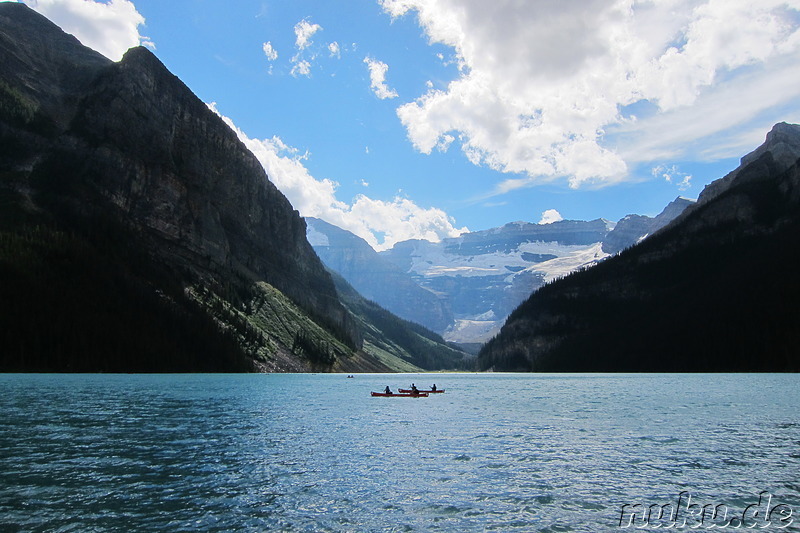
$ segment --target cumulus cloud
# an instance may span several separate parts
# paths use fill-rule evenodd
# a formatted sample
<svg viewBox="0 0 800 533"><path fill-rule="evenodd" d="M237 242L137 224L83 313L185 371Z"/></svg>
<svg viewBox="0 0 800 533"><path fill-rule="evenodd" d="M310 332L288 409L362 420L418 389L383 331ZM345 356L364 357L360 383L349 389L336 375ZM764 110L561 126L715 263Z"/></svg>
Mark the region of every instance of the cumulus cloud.
<svg viewBox="0 0 800 533"><path fill-rule="evenodd" d="M651 173L654 177L662 178L668 183L676 185L680 191L686 190L690 188L691 184L692 175L680 171L676 164L671 166L663 165L659 165L652 168Z"/></svg>
<svg viewBox="0 0 800 533"><path fill-rule="evenodd" d="M265 42L262 46L262 50L269 61L273 61L277 60L278 56L277 52L272 45L271 42Z"/></svg>
<svg viewBox="0 0 800 533"><path fill-rule="evenodd" d="M330 43L329 42L328 49L331 57L337 57L337 58L341 57L341 51L339 43L335 41Z"/></svg>
<svg viewBox="0 0 800 533"><path fill-rule="evenodd" d="M111 0L107 2L99 2L88 0L24 0L25 4L45 16L64 30L79 39L81 43L117 62L129 48L142 45L154 48L155 46L148 38L139 34L139 26L144 25L146 21L130 0Z"/></svg>
<svg viewBox="0 0 800 533"><path fill-rule="evenodd" d="M768 73L784 80L794 76L800 56L800 2L796 0L671 0L641 2L602 0L555 2L548 0L381 0L382 8L394 18L413 13L430 41L452 47L457 59L460 74L443 90L431 87L414 101L400 106L397 113L417 151L447 150L455 138L469 161L503 172L522 175L498 188L498 192L555 179L567 179L570 187L611 184L626 179L633 147L655 143L651 152L684 151L685 141L668 139L653 123L666 115L700 115L707 107L714 109L715 96L723 94L738 125L762 116L754 102L766 98L777 106L793 100L796 110L800 87L796 82L773 89L779 96L756 92L758 74ZM720 133L733 119L723 120L721 125L695 120L691 121L702 133L689 133L693 138ZM640 117L631 111L638 105L653 111ZM618 130L641 134L610 138ZM754 89L745 93L733 91L733 87Z"/></svg>
<svg viewBox="0 0 800 533"><path fill-rule="evenodd" d="M549 224L563 220L562 216L557 210L553 209L548 209L542 213L541 220L537 223L542 224Z"/></svg>
<svg viewBox="0 0 800 533"><path fill-rule="evenodd" d="M350 231L363 238L376 250L388 249L397 242L413 238L436 241L464 233L468 228L456 229L452 218L441 209L420 207L410 199L398 196L389 201L377 200L358 194L350 204L336 199L337 182L326 179L315 179L303 163L309 155L285 144L278 136L267 139L252 139L236 126L231 119L220 114L213 103L208 107L220 116L237 134L240 139L256 156L272 181L303 216L314 216Z"/></svg>
<svg viewBox="0 0 800 533"><path fill-rule="evenodd" d="M311 44L311 37L318 31L323 28L318 24L312 24L305 19L295 24L294 30L296 37L296 45L299 50L303 50Z"/></svg>
<svg viewBox="0 0 800 533"><path fill-rule="evenodd" d="M292 76L296 77L300 76L311 77L311 63L316 57L316 53L308 53L304 51L313 44L311 39L314 34L323 29L319 24L311 23L306 19L299 21L294 27L294 31L296 36L296 43L297 53L291 58L292 67L290 72Z"/></svg>
<svg viewBox="0 0 800 533"><path fill-rule="evenodd" d="M363 61L367 66L369 70L371 83L371 87L375 95L380 99L389 99L398 97L397 92L387 86L385 79L389 67L387 64L367 56Z"/></svg>
<svg viewBox="0 0 800 533"><path fill-rule="evenodd" d="M294 64L290 72L292 76L296 77L301 76L310 77L311 73L311 65L309 61L298 59L294 61Z"/></svg>

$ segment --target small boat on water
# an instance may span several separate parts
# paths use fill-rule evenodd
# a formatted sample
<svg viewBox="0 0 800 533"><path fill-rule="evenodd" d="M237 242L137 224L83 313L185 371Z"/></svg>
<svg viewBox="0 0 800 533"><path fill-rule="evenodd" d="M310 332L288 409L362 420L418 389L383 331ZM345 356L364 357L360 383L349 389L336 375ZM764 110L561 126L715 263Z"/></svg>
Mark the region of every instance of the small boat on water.
<svg viewBox="0 0 800 533"><path fill-rule="evenodd" d="M371 392L371 396L376 397L428 397L428 394L424 392L414 393L409 392L411 391L405 392L400 391L402 392L398 393L375 392Z"/></svg>
<svg viewBox="0 0 800 533"><path fill-rule="evenodd" d="M431 394L440 393L444 393L446 389L437 389L435 390L418 390L419 393ZM413 389L398 389L400 393L411 393Z"/></svg>

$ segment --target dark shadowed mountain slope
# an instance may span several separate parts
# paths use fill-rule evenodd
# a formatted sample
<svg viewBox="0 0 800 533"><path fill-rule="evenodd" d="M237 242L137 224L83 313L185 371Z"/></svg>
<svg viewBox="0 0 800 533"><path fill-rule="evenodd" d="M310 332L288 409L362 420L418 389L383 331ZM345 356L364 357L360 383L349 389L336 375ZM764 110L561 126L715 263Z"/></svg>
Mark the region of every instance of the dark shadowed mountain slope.
<svg viewBox="0 0 800 533"><path fill-rule="evenodd" d="M699 199L664 229L639 244L583 272L579 272L541 288L512 313L500 333L483 348L478 361L482 369L553 371L799 371L800 367L800 281L796 273L800 252L800 126L778 123L758 150L742 159L742 165L726 177L709 185Z"/></svg>
<svg viewBox="0 0 800 533"><path fill-rule="evenodd" d="M602 249L605 253L612 254L618 253L624 249L640 242L668 224L678 216L687 208L695 203L694 201L683 197L678 197L667 205L661 213L655 217L632 214L626 216L617 222L613 230L608 233L603 240Z"/></svg>
<svg viewBox="0 0 800 533"><path fill-rule="evenodd" d="M341 300L359 323L364 341L363 351L379 360L384 364L396 371L445 370L474 370L475 356L466 353L459 348L449 344L439 335L416 323L405 320L388 311L374 302L366 299L360 294L338 273L331 272Z"/></svg>
<svg viewBox="0 0 800 533"><path fill-rule="evenodd" d="M365 360L357 325L339 301L333 281L305 238L306 224L267 177L259 163L218 116L212 112L146 48L133 48L117 63L110 62L22 4L0 2L0 332L0 369L100 371L275 370L386 369L378 362Z"/></svg>

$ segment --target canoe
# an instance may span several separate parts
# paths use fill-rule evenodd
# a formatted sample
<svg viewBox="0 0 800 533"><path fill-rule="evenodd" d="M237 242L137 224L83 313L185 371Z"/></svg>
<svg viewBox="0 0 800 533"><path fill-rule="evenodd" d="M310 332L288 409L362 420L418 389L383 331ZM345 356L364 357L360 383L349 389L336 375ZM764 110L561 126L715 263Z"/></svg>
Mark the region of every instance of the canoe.
<svg viewBox="0 0 800 533"><path fill-rule="evenodd" d="M444 393L446 389L438 389L436 390L418 390L419 393L431 394L432 393ZM400 393L411 393L411 389L398 389Z"/></svg>
<svg viewBox="0 0 800 533"><path fill-rule="evenodd" d="M416 394L410 393L390 393L388 394L384 392L371 392L371 396L376 397L426 397L429 395L426 393L420 393Z"/></svg>

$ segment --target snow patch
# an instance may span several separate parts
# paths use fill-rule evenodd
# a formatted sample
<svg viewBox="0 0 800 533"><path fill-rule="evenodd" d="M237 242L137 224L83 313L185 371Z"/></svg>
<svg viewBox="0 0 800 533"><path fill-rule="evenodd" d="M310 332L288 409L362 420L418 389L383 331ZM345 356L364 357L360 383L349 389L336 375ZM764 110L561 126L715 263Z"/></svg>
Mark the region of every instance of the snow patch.
<svg viewBox="0 0 800 533"><path fill-rule="evenodd" d="M542 273L544 276L545 282L549 282L569 274L579 268L594 264L610 255L602 250L602 243L596 243L592 245L575 251L567 255L543 262L529 268L530 271Z"/></svg>
<svg viewBox="0 0 800 533"><path fill-rule="evenodd" d="M482 343L487 341L496 335L499 331L502 325L502 321L497 321L456 319L455 324L443 334L443 338L449 342Z"/></svg>
<svg viewBox="0 0 800 533"><path fill-rule="evenodd" d="M534 241L522 243L511 252L494 252L476 255L464 255L447 253L443 247L432 246L425 249L417 249L411 258L412 262L409 272L422 277L453 276L474 277L482 276L505 275L512 269L541 271L537 268L531 269L530 261L523 259L523 254L553 255L559 258L571 257L570 262L578 260L575 254L588 253L592 258L588 260L593 262L596 251L601 251L602 243L595 243L588 245L566 245L555 242ZM540 267L546 263L541 263L536 266Z"/></svg>

